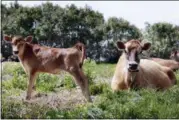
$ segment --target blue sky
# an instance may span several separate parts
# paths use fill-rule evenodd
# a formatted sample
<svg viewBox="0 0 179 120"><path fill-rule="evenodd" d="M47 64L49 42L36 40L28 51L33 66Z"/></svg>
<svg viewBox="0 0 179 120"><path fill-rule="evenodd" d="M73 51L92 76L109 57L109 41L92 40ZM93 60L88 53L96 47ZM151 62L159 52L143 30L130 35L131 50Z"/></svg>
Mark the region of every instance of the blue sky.
<svg viewBox="0 0 179 120"><path fill-rule="evenodd" d="M150 23L161 22L169 22L173 24L179 25L179 1L50 1L54 4L57 4L63 7L64 7L68 4L74 3L76 6L80 7L84 7L86 4L92 7L93 10L96 10L102 13L103 13L104 17L106 20L110 17L114 16L117 17L121 17L127 20L132 24L136 25L139 28L144 28L145 26L145 24L144 24L146 21ZM45 2L46 1L19 1L19 4L21 4L25 6L32 6L39 5ZM9 1L2 1L2 3L8 4L11 2Z"/></svg>

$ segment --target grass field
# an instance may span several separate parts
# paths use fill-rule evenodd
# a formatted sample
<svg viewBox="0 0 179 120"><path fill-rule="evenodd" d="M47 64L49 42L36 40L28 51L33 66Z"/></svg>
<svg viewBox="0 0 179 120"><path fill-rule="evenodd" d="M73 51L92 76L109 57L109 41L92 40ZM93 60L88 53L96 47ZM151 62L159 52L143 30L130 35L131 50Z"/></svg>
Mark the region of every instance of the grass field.
<svg viewBox="0 0 179 120"><path fill-rule="evenodd" d="M87 103L84 99L79 88L73 81L71 76L63 72L58 75L44 74L40 74L37 79L36 85L38 94L32 99L30 103L24 102L24 100L26 93L27 81L27 77L19 63L9 62L2 63L2 69L1 73L2 83L1 88L2 86L2 110L1 114L2 118L40 118L89 118L93 119L108 118L152 118L179 118L179 71L176 72L178 83L174 86L167 90L163 92L158 92L152 89L142 89L137 91L133 90L129 91L123 91L115 93L112 92L110 86L110 82L114 72L115 68L115 64L95 64L95 62L89 62L87 61L83 68L90 82L90 91L92 95L93 99L93 103Z"/></svg>

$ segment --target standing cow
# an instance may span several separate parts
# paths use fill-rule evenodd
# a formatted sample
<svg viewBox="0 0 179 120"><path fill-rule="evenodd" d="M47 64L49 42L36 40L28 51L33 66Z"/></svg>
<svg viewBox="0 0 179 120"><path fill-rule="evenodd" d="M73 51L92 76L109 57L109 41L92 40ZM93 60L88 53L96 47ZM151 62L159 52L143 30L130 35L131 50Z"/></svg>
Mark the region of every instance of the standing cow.
<svg viewBox="0 0 179 120"><path fill-rule="evenodd" d="M145 87L160 89L166 89L170 87L175 84L176 84L176 78L173 72L170 68L162 66L151 60L146 59L142 59L140 60L139 56L142 52L143 50L147 50L150 48L151 44L149 43L144 43L143 45L137 40L131 40L125 43L119 41L117 42L117 46L118 48L123 50L123 53L120 58L117 64L116 68L111 84L111 86L114 92L115 91L122 90L132 88L147 88Z"/></svg>
<svg viewBox="0 0 179 120"><path fill-rule="evenodd" d="M19 59L25 71L29 78L29 82L28 87L26 99L30 101L31 97L32 89L36 87L34 87L35 80L37 73L42 72L50 73L55 74L59 72L61 70L67 71L69 73L75 78L76 82L80 87L85 98L90 102L92 101L90 97L90 96L87 77L84 74L81 68L85 57L85 48L83 44L81 43L77 43L74 47L70 48L54 48L43 46L42 46L35 44L31 44L32 38L32 36L27 36L29 37L24 38L20 36L8 37L10 36L5 35L3 39L11 43L13 49L13 53L18 56Z"/></svg>

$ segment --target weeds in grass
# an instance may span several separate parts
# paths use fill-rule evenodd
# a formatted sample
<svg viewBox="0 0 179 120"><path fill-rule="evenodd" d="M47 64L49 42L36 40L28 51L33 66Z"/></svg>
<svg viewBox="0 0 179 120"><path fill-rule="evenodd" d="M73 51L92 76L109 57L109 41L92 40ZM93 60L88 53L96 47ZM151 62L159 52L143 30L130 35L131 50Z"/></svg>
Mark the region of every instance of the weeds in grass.
<svg viewBox="0 0 179 120"><path fill-rule="evenodd" d="M88 61L84 64L83 68L87 77L89 81L89 86L91 94L96 97L94 103L88 103L81 105L80 104L74 108L70 109L57 109L49 108L46 106L42 106L38 104L26 104L21 101L17 99L12 98L9 96L18 96L26 89L27 81L27 77L21 66L17 63L5 63L4 66L5 66L2 72L2 76L9 74L13 76L7 80L2 80L2 118L36 118L46 118L50 119L57 118L55 119L62 118L60 119L69 118L74 118L81 119L86 118L96 119L107 118L111 119L116 118L123 119L123 118L127 119L152 118L150 119L157 118L157 119L164 118L171 118L175 119L179 118L179 71L175 72L177 79L177 85L176 85L165 91L156 91L152 89L141 89L136 91L134 90L129 91L112 92L109 84L103 81L99 82L104 78L111 78L114 70L114 65L106 64L102 64L96 65L94 61L90 62ZM53 92L55 88L62 87L66 89L74 89L76 86L72 76L68 74L64 74L64 77L56 75L46 74L40 74L37 79L37 90L43 92ZM101 75L101 78L98 76ZM109 72L105 71L109 70Z"/></svg>

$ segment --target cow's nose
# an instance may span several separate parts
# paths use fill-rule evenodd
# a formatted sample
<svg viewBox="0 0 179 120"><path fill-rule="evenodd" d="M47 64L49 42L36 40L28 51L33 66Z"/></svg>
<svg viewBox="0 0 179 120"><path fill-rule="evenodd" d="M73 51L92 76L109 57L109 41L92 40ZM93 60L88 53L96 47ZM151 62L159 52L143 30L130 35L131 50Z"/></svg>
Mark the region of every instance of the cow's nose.
<svg viewBox="0 0 179 120"><path fill-rule="evenodd" d="M14 51L14 54L18 54L20 52L18 51Z"/></svg>
<svg viewBox="0 0 179 120"><path fill-rule="evenodd" d="M136 64L130 64L130 69L135 70L137 69L138 65Z"/></svg>
<svg viewBox="0 0 179 120"><path fill-rule="evenodd" d="M130 62L132 63L129 63L129 69L134 70L136 70L138 66L138 63L134 62Z"/></svg>

